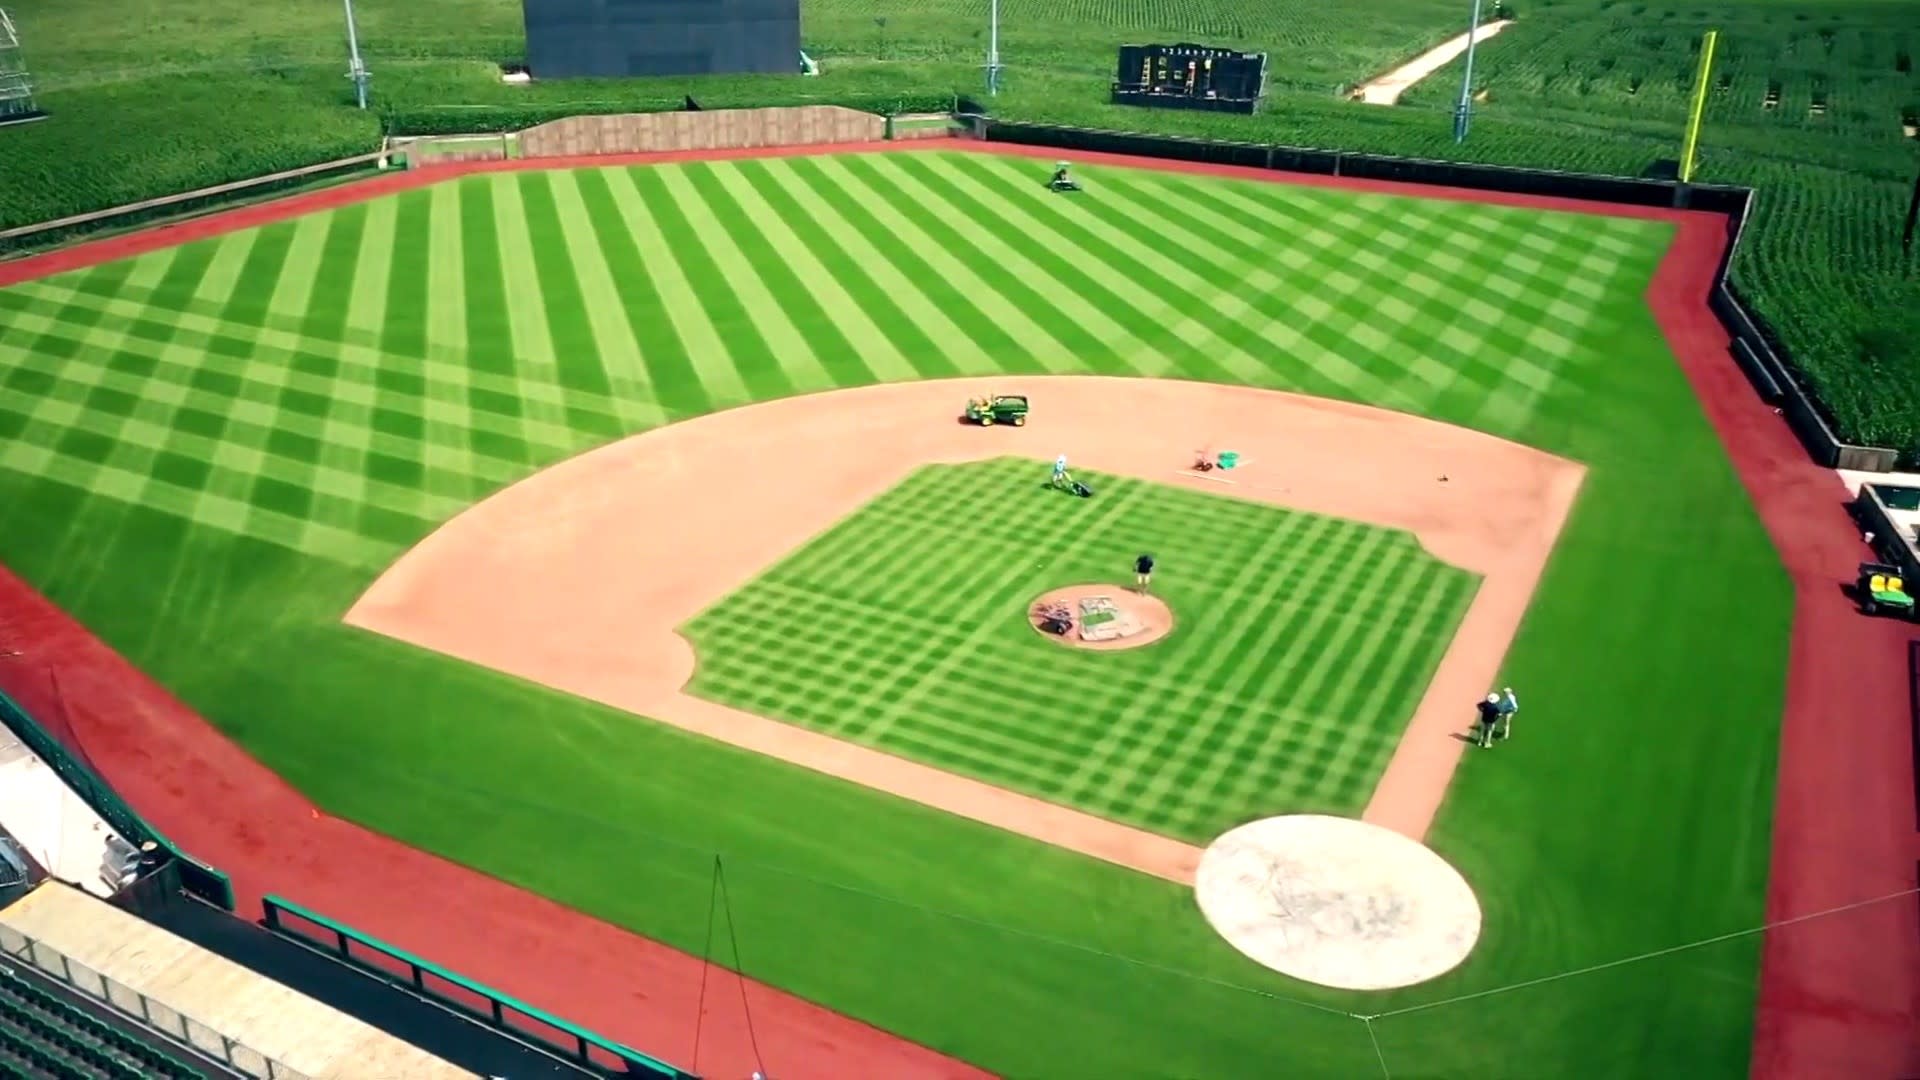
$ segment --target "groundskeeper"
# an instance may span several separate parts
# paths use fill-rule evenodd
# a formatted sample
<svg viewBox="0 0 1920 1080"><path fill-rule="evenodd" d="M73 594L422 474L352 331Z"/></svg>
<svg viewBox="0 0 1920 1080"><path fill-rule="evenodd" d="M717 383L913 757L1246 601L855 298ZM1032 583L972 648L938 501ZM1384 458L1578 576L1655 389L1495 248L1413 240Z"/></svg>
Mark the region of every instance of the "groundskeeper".
<svg viewBox="0 0 1920 1080"><path fill-rule="evenodd" d="M1498 709L1499 727L1497 734L1498 739L1504 740L1510 737L1513 717L1517 712L1517 700L1511 687L1505 687L1502 691Z"/></svg>
<svg viewBox="0 0 1920 1080"><path fill-rule="evenodd" d="M1082 483L1075 481L1067 468L1067 455L1061 454L1055 460L1048 484L1052 488L1069 493L1077 497L1088 498L1093 495L1092 489Z"/></svg>
<svg viewBox="0 0 1920 1080"><path fill-rule="evenodd" d="M1140 593L1145 594L1148 590L1155 561L1149 553L1141 553L1134 562L1137 588Z"/></svg>
<svg viewBox="0 0 1920 1080"><path fill-rule="evenodd" d="M1499 722L1501 699L1498 693L1490 693L1476 705L1478 714L1474 734L1475 744L1481 748L1489 748L1492 744L1496 727Z"/></svg>
<svg viewBox="0 0 1920 1080"><path fill-rule="evenodd" d="M1475 729L1475 743L1482 748L1489 748L1496 739L1503 740L1510 736L1512 717L1517 710L1517 699L1509 686L1500 692L1490 692L1477 706L1478 717Z"/></svg>

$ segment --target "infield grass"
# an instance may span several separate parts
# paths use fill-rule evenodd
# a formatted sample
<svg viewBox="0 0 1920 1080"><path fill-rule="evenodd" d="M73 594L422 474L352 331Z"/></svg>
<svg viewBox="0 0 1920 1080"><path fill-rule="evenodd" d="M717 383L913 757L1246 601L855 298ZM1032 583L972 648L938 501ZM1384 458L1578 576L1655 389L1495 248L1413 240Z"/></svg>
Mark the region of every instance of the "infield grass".
<svg viewBox="0 0 1920 1080"><path fill-rule="evenodd" d="M1082 501L1044 486L1044 464L1011 457L981 464L925 467L701 614L685 631L700 653L693 693L1196 844L1254 817L1285 811L1359 814L1474 594L1479 578L1428 556L1411 533L1136 480L1084 473L1098 497ZM1152 551L1159 563L1155 593L1175 611L1175 633L1143 649L1118 652L1071 651L1033 631L1027 609L1043 592L1071 585L1123 581L1138 550Z"/></svg>
<svg viewBox="0 0 1920 1080"><path fill-rule="evenodd" d="M0 556L328 810L696 952L705 940L714 852L722 852L746 972L1010 1076L1363 1076L1380 1069L1370 1030L1349 1016L1494 989L1750 926L1760 921L1790 596L1785 574L1640 298L1671 232L1661 224L1089 167L1082 198L1049 197L1042 164L949 152L481 176L0 291ZM1253 967L1205 928L1185 890L342 627L339 617L392 559L475 498L606 440L729 405L807 390L938 375L1045 371L1184 377L1249 383L1394 407L1514 439L1587 464L1582 491L1502 674L1529 702L1514 742L1466 761L1430 840L1480 891L1487 931L1467 965L1433 984L1383 996L1324 993ZM1740 1076L1746 1068L1759 942L1751 937L1653 962L1374 1024L1393 1076Z"/></svg>

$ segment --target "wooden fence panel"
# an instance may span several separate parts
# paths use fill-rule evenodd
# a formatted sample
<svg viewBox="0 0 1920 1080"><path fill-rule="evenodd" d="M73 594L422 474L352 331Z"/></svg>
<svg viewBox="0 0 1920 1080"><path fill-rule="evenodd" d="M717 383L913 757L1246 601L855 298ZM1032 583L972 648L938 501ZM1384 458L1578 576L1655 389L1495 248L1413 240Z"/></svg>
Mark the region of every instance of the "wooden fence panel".
<svg viewBox="0 0 1920 1080"><path fill-rule="evenodd" d="M884 117L838 106L801 106L688 112L628 114L570 117L528 129L519 137L523 156L530 158L765 147L875 141L885 137Z"/></svg>

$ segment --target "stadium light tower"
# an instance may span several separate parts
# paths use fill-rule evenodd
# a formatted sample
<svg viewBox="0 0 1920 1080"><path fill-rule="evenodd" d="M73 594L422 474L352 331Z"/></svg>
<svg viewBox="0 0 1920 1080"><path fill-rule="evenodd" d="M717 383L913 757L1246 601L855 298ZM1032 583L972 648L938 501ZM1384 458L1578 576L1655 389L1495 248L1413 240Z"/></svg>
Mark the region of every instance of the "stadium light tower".
<svg viewBox="0 0 1920 1080"><path fill-rule="evenodd" d="M996 95L999 87L1001 67L998 47L999 25L999 0L990 0L990 18L987 63L987 88L989 95Z"/></svg>
<svg viewBox="0 0 1920 1080"><path fill-rule="evenodd" d="M355 85L358 107L364 111L367 107L367 91L368 73L362 60L358 46L353 6L353 0L344 0L347 33L350 51L350 66L348 75Z"/></svg>
<svg viewBox="0 0 1920 1080"><path fill-rule="evenodd" d="M4 9L0 9L0 125L38 118L42 115L35 104L33 83L21 55L20 42L10 18Z"/></svg>
<svg viewBox="0 0 1920 1080"><path fill-rule="evenodd" d="M1467 134L1470 120L1472 75L1477 33L1481 12L1481 0L1474 0L1467 39L1465 67L1461 92L1454 116L1454 138L1456 143L1463 142Z"/></svg>

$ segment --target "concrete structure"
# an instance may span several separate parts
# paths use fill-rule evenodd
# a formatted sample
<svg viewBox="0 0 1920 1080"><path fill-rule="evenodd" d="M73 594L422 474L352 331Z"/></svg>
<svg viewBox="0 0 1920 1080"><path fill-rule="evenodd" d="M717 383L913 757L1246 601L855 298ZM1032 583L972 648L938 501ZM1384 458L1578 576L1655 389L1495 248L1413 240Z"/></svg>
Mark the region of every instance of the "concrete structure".
<svg viewBox="0 0 1920 1080"><path fill-rule="evenodd" d="M387 1080L451 1080L476 1076L342 1012L266 978L117 907L50 880L0 912L0 949L91 995L150 1018L150 1022L225 1060L265 1060L314 1080L377 1077Z"/></svg>
<svg viewBox="0 0 1920 1080"><path fill-rule="evenodd" d="M115 831L41 759L5 727L0 727L0 827L13 836L29 856L55 878L74 884L101 898L111 897L121 885L109 865L128 856L135 846Z"/></svg>

